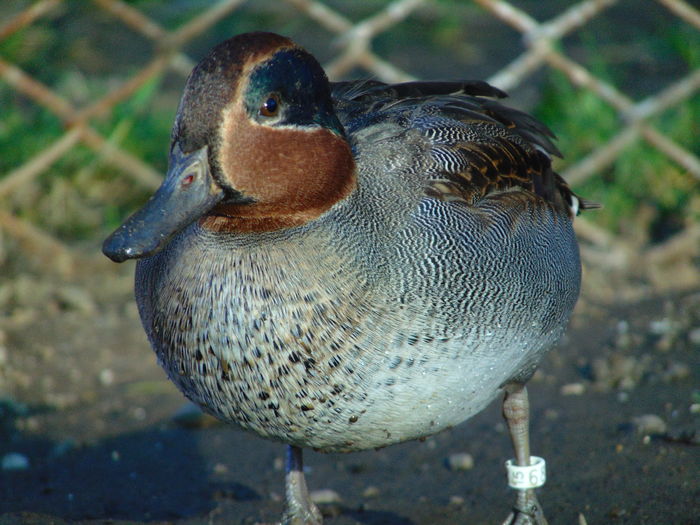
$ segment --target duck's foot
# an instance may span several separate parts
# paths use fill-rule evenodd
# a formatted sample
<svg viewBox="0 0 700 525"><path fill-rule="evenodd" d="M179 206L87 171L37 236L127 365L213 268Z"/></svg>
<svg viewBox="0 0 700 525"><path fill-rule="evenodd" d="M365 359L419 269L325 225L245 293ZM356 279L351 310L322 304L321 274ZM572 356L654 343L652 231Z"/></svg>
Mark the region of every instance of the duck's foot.
<svg viewBox="0 0 700 525"><path fill-rule="evenodd" d="M541 506L538 501L533 489L528 490L519 490L517 496L516 502L511 513L501 525L548 525Z"/></svg>
<svg viewBox="0 0 700 525"><path fill-rule="evenodd" d="M307 487L303 471L303 460L302 449L298 447L289 445L287 452L286 477L286 509L281 521L281 525L322 525L323 522L321 513L317 507L311 500Z"/></svg>
<svg viewBox="0 0 700 525"><path fill-rule="evenodd" d="M292 515L289 511L285 512L279 525L322 525L322 518L318 509L314 507L315 508L306 509L301 513Z"/></svg>
<svg viewBox="0 0 700 525"><path fill-rule="evenodd" d="M503 414L510 432L516 458L507 463L509 485L517 490L516 502L511 513L502 525L548 525L542 509L537 499L534 489L543 485L546 480L545 461L541 458L530 456L529 432L529 404L527 391L524 385L519 383L513 383L506 385L506 392L503 404Z"/></svg>

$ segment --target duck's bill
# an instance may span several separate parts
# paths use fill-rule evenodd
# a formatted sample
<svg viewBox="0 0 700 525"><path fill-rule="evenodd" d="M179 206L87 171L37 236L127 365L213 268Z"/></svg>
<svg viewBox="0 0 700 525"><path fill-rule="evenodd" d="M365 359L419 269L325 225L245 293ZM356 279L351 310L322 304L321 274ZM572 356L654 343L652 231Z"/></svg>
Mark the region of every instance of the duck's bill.
<svg viewBox="0 0 700 525"><path fill-rule="evenodd" d="M212 176L209 166L206 146L189 154L183 153L177 143L171 153L168 173L161 186L141 210L135 213L103 242L103 253L115 262L122 262L128 259L147 257L155 254L167 245L172 237L201 217L224 198L224 192Z"/></svg>

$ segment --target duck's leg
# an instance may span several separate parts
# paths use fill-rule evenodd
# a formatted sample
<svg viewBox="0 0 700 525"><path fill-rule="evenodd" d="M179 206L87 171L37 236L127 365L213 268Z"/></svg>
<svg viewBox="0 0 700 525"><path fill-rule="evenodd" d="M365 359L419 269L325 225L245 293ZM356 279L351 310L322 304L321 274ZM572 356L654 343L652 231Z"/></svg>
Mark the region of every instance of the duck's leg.
<svg viewBox="0 0 700 525"><path fill-rule="evenodd" d="M320 512L316 506L311 500L307 487L303 471L303 453L301 448L295 446L289 445L287 449L286 474L285 484L286 492L286 509L280 525L322 525L322 517Z"/></svg>
<svg viewBox="0 0 700 525"><path fill-rule="evenodd" d="M523 383L511 383L505 386L505 395L503 403L503 415L507 423L515 453L515 467L509 467L509 484L517 490L516 502L511 513L502 525L547 525L542 508L537 499L534 488L543 484L545 479L544 462L541 458L532 458L541 463L541 468L520 468L531 466L531 462L529 438L529 404L527 391Z"/></svg>

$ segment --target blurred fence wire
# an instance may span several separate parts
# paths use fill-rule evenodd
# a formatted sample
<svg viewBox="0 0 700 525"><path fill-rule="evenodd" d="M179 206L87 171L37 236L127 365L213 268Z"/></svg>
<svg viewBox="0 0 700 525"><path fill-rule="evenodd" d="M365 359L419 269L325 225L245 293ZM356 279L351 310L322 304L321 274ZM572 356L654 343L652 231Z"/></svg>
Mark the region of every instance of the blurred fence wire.
<svg viewBox="0 0 700 525"><path fill-rule="evenodd" d="M60 119L64 130L60 137L0 175L0 202L9 202L18 191L44 173L71 150L81 145L93 150L100 159L143 188L154 189L162 178L159 170L99 132L94 124L95 118L131 97L148 82L167 71L186 76L197 61L185 53L184 47L224 18L247 7L243 0L223 0L212 4L201 2L199 11L175 29L167 30L135 3L118 0L93 0L93 7L110 16L113 24L122 24L152 42L152 55L141 69L99 97L78 107L54 86L47 85L12 61L0 55L0 79L24 98L44 108ZM522 52L487 81L502 89L513 90L543 67L558 70L575 88L587 90L616 111L618 127L613 137L593 148L566 168L561 174L575 186L611 165L624 149L640 139L667 157L689 176L700 180L700 158L654 126L652 118L686 101L700 90L700 69L692 70L682 78L670 81L653 95L634 101L623 89L602 78L563 51L562 40L598 17L603 17L619 0L586 0L560 7L558 14L545 21L538 21L514 0L472 0L495 20L521 33ZM373 42L403 24L415 11L431 9L437 0L398 0L382 3L374 2L377 11L360 20L351 20L328 2L317 0L279 0L297 16L311 20L329 34L334 57L324 65L329 77L338 79L357 69L383 81L398 82L414 78L411 74L392 64L373 50ZM69 272L79 249L22 217L18 210L3 205L0 209L0 229L21 245L28 246L44 260L48 269ZM77 3L66 0L40 0L28 5L0 24L0 44L33 24L39 24L58 9L74 9ZM639 0L639 10L647 4L661 5L669 16L677 17L695 31L700 31L700 9L683 0ZM662 244L655 246L649 255L656 258L670 257L683 245L700 242L700 227L690 221L682 230ZM582 218L577 226L580 235L592 245L612 251L624 243L613 234Z"/></svg>

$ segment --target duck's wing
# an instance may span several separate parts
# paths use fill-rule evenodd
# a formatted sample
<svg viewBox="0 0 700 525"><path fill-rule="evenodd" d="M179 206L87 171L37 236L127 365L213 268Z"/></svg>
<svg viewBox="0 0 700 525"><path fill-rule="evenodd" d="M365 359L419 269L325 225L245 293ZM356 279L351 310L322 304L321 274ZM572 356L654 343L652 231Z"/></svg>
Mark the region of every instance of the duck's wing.
<svg viewBox="0 0 700 525"><path fill-rule="evenodd" d="M334 83L332 93L339 116L351 136L366 127L383 122L393 122L406 129L415 129L427 139L431 158L426 193L431 197L443 200L464 200L472 204L484 198L511 198L540 199L573 216L581 210L598 206L576 196L562 177L551 169L551 156L562 156L553 142L554 136L546 126L524 112L500 104L497 100L506 96L502 91L482 81L434 82L410 82L398 84L386 84L372 80Z"/></svg>

